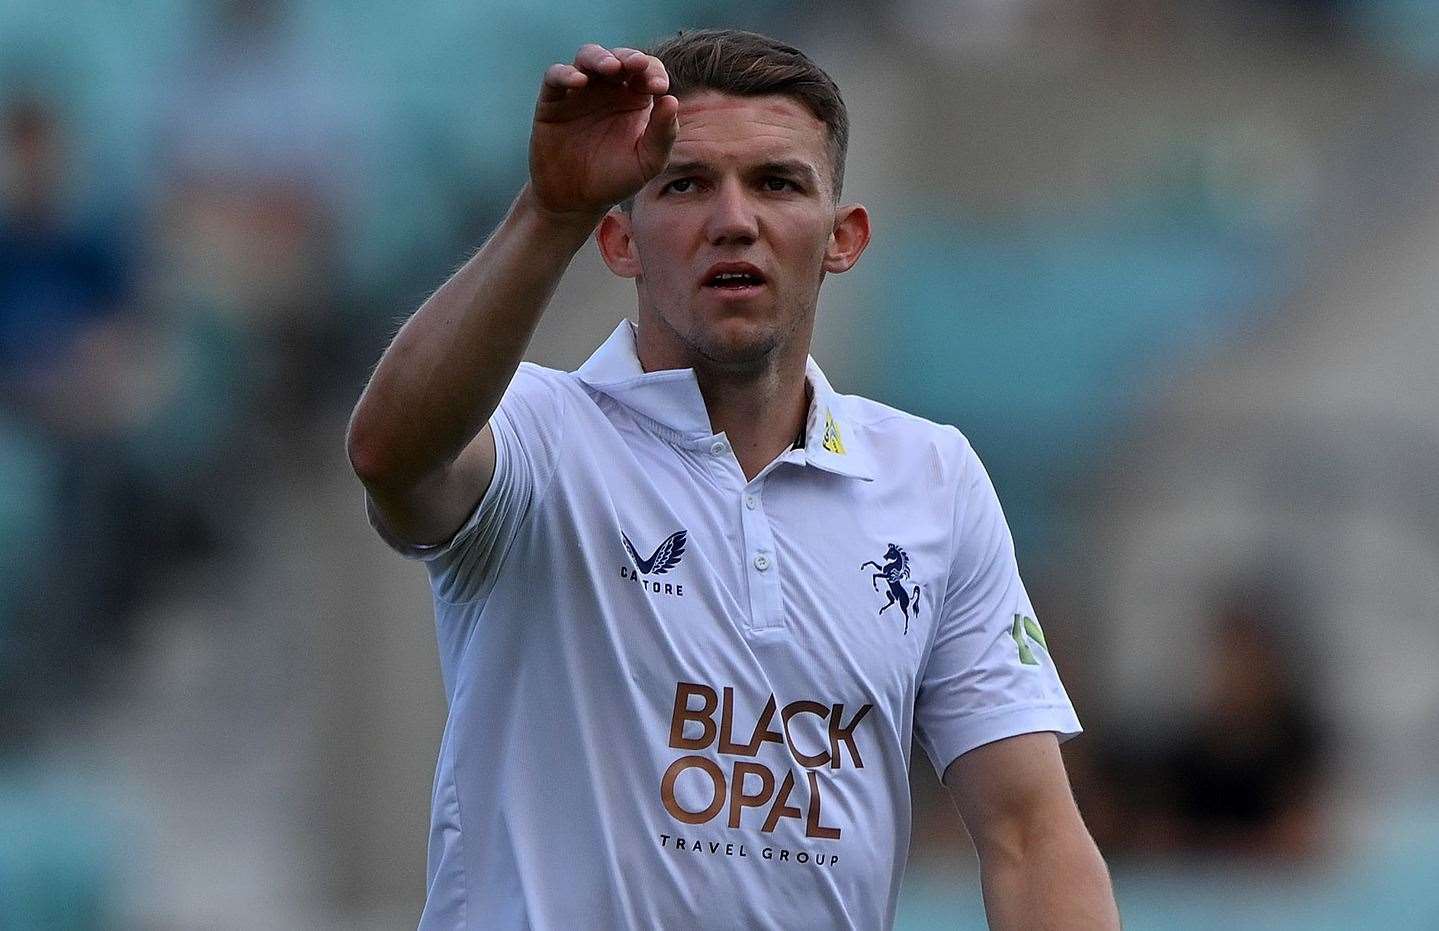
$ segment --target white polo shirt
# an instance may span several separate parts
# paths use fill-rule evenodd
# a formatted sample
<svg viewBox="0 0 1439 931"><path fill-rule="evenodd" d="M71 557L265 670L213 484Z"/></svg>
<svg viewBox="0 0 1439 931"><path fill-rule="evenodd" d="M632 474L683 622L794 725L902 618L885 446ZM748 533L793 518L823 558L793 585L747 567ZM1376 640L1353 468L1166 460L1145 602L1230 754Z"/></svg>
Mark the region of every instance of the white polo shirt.
<svg viewBox="0 0 1439 931"><path fill-rule="evenodd" d="M989 478L961 433L865 399L836 394L810 359L811 408L802 449L791 449L747 483L724 434L714 434L692 369L643 373L628 320L576 373L522 364L492 421L497 450L495 480L449 544L413 547L388 534L371 506L370 521L397 551L426 561L434 597L442 673L449 706L433 790L424 929L725 928L890 928L910 837L909 749L915 733L938 771L972 747L1024 732L1053 731L1065 738L1080 731L1017 571L1012 542Z"/></svg>

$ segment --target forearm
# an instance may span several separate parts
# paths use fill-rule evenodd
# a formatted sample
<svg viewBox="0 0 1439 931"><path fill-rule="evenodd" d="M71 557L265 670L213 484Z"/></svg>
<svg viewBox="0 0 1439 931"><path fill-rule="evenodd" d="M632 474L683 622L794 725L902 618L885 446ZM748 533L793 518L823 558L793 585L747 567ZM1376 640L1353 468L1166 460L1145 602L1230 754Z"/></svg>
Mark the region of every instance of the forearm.
<svg viewBox="0 0 1439 931"><path fill-rule="evenodd" d="M494 413L563 274L600 217L557 216L539 209L527 184L487 243L435 292L403 326L382 357L353 414L348 439L350 457L361 477L402 483L416 480L458 456Z"/></svg>
<svg viewBox="0 0 1439 931"><path fill-rule="evenodd" d="M1019 847L986 851L981 856L983 896L990 928L999 931L1118 931L1120 922L1108 874L1102 858L1082 824L1075 829L1053 830Z"/></svg>

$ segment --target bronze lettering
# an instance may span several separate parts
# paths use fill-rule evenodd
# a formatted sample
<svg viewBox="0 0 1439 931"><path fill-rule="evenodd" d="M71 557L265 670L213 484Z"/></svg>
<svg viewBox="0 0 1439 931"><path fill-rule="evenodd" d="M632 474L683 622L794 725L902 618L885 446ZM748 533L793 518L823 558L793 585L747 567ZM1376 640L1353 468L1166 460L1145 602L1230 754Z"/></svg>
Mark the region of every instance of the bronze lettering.
<svg viewBox="0 0 1439 931"><path fill-rule="evenodd" d="M722 689L722 704L720 718L718 751L722 754L728 754L732 755L744 752L744 748L732 742L732 731L734 716L734 689L727 686Z"/></svg>
<svg viewBox="0 0 1439 931"><path fill-rule="evenodd" d="M784 743L784 737L781 733L771 730L770 726L776 711L776 702L774 696L770 695L748 742L744 744L735 743L733 739L734 716L733 697L733 689L726 686L723 690L723 702L721 712L719 752L723 754L751 756L756 756L763 742Z"/></svg>
<svg viewBox="0 0 1439 931"><path fill-rule="evenodd" d="M830 708L818 702L801 700L789 703L784 707L781 717L784 735L792 756L802 765L808 768L825 765L831 758L830 754L824 751L813 755L801 753L796 746L789 728L790 720L800 714L810 714L823 718L829 714Z"/></svg>
<svg viewBox="0 0 1439 931"><path fill-rule="evenodd" d="M816 773L812 770L806 770L810 788L810 799L805 831L808 837L831 839L839 839L841 835L841 829L828 827L821 825L821 802L818 782Z"/></svg>
<svg viewBox="0 0 1439 931"><path fill-rule="evenodd" d="M739 761L734 764L731 783L731 794L729 820L729 828L739 828L741 820L741 809L745 807L759 807L769 800L774 791L775 784L774 775L768 767L758 763ZM753 795L745 793L745 777L752 774L759 776L761 781L760 791Z"/></svg>
<svg viewBox="0 0 1439 931"><path fill-rule="evenodd" d="M863 768L863 763L853 736L853 731L871 709L873 705L866 703L855 715L847 726L840 726L844 706L840 704L834 705L829 724L830 750L831 757L830 768L835 769L840 768L839 745L842 743L848 747L855 768Z"/></svg>
<svg viewBox="0 0 1439 931"><path fill-rule="evenodd" d="M784 735L769 728L777 710L776 698L770 695L753 732L750 740L744 751L749 755L757 755L762 743L767 742L773 742L783 745L785 741Z"/></svg>
<svg viewBox="0 0 1439 931"><path fill-rule="evenodd" d="M787 771L784 776L772 807L761 829L765 832L773 832L781 817L788 817L800 820L804 814L796 807L786 804L795 785L793 771Z"/></svg>
<svg viewBox="0 0 1439 931"><path fill-rule="evenodd" d="M661 788L661 797L664 807L675 819L688 824L701 824L709 821L723 808L726 791L726 783L724 775L718 764L704 757L696 756L684 756L672 763L663 776ZM703 810L696 812L687 811L675 798L675 783L679 775L687 768L697 768L702 770L710 777L713 787L712 802Z"/></svg>
<svg viewBox="0 0 1439 931"><path fill-rule="evenodd" d="M698 750L706 748L715 738L717 728L712 716L719 701L714 689L706 685L680 681L677 685L668 746L675 749ZM699 739L683 737L684 725L686 721L694 721L700 724L704 735ZM693 695L701 696L702 707L698 709L689 709L689 698Z"/></svg>

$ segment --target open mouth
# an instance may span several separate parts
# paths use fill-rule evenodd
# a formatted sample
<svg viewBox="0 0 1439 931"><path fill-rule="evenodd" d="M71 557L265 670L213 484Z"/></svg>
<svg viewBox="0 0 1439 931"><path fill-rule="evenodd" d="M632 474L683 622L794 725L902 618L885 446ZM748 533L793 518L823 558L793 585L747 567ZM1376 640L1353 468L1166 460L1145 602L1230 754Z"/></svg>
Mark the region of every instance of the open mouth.
<svg viewBox="0 0 1439 931"><path fill-rule="evenodd" d="M740 295L757 292L766 283L764 277L756 271L740 270L722 271L711 275L704 283L704 288L732 295Z"/></svg>

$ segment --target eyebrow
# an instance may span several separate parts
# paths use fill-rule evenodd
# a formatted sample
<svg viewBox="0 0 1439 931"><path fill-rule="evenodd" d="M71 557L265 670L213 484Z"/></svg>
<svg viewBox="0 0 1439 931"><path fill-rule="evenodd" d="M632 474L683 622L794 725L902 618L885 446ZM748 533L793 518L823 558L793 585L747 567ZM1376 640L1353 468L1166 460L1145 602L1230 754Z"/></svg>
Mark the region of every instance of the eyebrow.
<svg viewBox="0 0 1439 931"><path fill-rule="evenodd" d="M784 174L797 176L817 188L820 180L816 172L807 162L791 159L779 159L764 162L754 168L755 172L765 174ZM708 162L696 160L668 164L661 172L662 177L702 172L712 172L713 168Z"/></svg>

